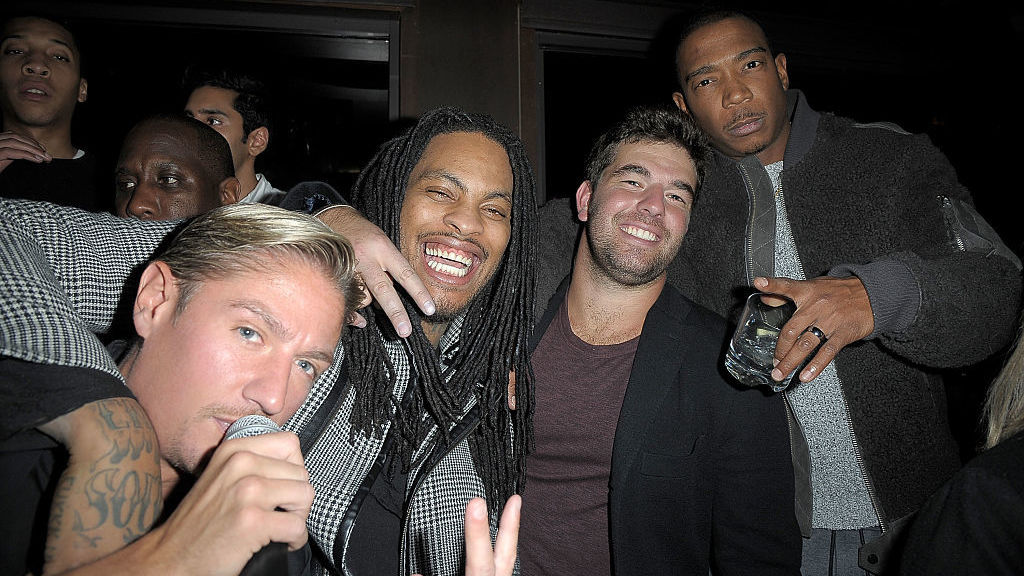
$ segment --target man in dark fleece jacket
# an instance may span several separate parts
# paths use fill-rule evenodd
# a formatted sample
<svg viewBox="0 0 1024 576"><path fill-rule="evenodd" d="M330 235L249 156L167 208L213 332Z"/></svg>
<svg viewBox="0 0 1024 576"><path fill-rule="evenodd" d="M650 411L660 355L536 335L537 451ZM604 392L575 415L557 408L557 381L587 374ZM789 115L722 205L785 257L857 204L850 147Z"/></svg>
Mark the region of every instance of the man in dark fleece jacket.
<svg viewBox="0 0 1024 576"><path fill-rule="evenodd" d="M1020 262L973 209L969 193L958 182L953 168L925 136L913 136L888 123L867 125L811 110L801 92L790 89L784 54L773 55L762 28L745 14L722 12L699 15L682 33L676 57L681 88L673 100L707 132L716 152L702 200L694 207L691 230L669 272L669 281L697 303L733 318L750 288L789 297L799 306L776 346L776 381L811 359L785 393L791 419L798 516L804 533L803 574L847 574L857 570L860 546L863 568L884 573L887 549L908 516L960 466L956 447L947 420L945 395L937 370L973 364L1000 350L1011 338L1020 297ZM574 236L566 230L572 215L568 202L554 202L541 209L540 244L553 253L570 254ZM567 269L567 257L543 259L536 300L543 304Z"/></svg>

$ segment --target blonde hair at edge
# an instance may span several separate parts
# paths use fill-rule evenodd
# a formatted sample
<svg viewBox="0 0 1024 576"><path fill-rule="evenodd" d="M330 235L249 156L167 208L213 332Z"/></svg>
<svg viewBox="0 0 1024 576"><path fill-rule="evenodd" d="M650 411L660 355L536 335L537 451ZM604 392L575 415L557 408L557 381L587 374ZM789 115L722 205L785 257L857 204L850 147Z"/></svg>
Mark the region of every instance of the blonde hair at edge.
<svg viewBox="0 0 1024 576"><path fill-rule="evenodd" d="M166 251L155 258L169 265L181 294L175 312L181 314L196 291L204 281L222 279L267 268L269 258L279 263L287 259L298 258L322 273L336 288L343 298L347 317L356 310L362 296L354 269L356 261L352 247L346 239L316 219L308 215L262 204L231 204L214 209L191 220L173 239Z"/></svg>
<svg viewBox="0 0 1024 576"><path fill-rule="evenodd" d="M1000 442L1024 430L1024 344L1021 340L1023 334L1019 333L1015 348L1002 370L989 387L983 413L988 428L984 446L985 450L991 448Z"/></svg>

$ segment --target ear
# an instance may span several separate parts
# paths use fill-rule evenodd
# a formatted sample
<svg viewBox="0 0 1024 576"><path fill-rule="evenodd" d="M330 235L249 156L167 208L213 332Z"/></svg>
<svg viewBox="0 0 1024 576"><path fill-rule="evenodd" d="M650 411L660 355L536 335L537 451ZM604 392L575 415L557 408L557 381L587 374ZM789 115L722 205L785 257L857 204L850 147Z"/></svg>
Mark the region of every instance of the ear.
<svg viewBox="0 0 1024 576"><path fill-rule="evenodd" d="M219 191L220 202L222 206L236 203L241 201L245 196L241 188L240 183L236 177L231 176L221 181L218 187Z"/></svg>
<svg viewBox="0 0 1024 576"><path fill-rule="evenodd" d="M161 261L154 261L147 266L141 276L133 310L133 320L137 334L144 339L154 332L162 323L174 321L174 309L177 303L178 295L178 287L168 265Z"/></svg>
<svg viewBox="0 0 1024 576"><path fill-rule="evenodd" d="M683 94L679 92L675 92L672 94L672 98L675 104L680 111L688 114L688 112Z"/></svg>
<svg viewBox="0 0 1024 576"><path fill-rule="evenodd" d="M269 132L267 128L262 126L253 130L248 136L246 141L248 153L251 157L255 157L265 151L269 143Z"/></svg>
<svg viewBox="0 0 1024 576"><path fill-rule="evenodd" d="M77 102L82 103L86 102L88 95L88 83L86 79L82 78L80 81L79 89L78 93Z"/></svg>
<svg viewBox="0 0 1024 576"><path fill-rule="evenodd" d="M576 202L578 218L582 223L588 220L589 215L588 211L591 197L593 192L591 187L591 183L588 179L580 185L576 193Z"/></svg>
<svg viewBox="0 0 1024 576"><path fill-rule="evenodd" d="M774 59L780 81L784 89L789 89L789 82L787 68L787 60L784 53L778 53Z"/></svg>

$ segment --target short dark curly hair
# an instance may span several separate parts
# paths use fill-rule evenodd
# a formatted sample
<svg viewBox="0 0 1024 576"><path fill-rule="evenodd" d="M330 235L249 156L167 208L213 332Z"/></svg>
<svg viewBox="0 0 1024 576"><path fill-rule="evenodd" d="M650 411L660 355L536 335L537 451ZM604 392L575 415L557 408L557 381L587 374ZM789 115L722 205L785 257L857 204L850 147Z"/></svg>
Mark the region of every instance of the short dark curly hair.
<svg viewBox="0 0 1024 576"><path fill-rule="evenodd" d="M705 135L689 117L674 106L665 104L636 106L628 110L624 118L600 135L589 152L586 167L586 179L596 188L602 173L611 163L621 144L645 142L673 144L687 150L695 164L697 180L694 193L696 197L707 174L712 153Z"/></svg>
<svg viewBox="0 0 1024 576"><path fill-rule="evenodd" d="M190 66L185 71L182 82L183 92L186 98L199 87L209 86L233 91L238 93L231 105L241 115L243 122L243 137L247 138L252 131L260 127L266 127L268 132L272 132L271 110L271 100L269 91L265 83L254 76L236 69Z"/></svg>

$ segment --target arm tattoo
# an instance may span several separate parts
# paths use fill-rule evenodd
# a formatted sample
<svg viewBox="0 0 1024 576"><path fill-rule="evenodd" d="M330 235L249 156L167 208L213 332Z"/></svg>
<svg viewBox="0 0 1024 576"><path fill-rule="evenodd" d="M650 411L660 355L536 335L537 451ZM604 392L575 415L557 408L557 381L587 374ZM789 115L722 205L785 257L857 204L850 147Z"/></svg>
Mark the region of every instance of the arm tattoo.
<svg viewBox="0 0 1024 576"><path fill-rule="evenodd" d="M88 416L93 429L98 430L97 442L90 444L91 448L77 451L72 447L69 464L59 481L51 508L45 557L46 567L66 569L89 562L112 552L135 540L150 529L160 514L163 502L161 485L159 448L151 424L134 400L118 398L94 403L83 408L93 411Z"/></svg>

